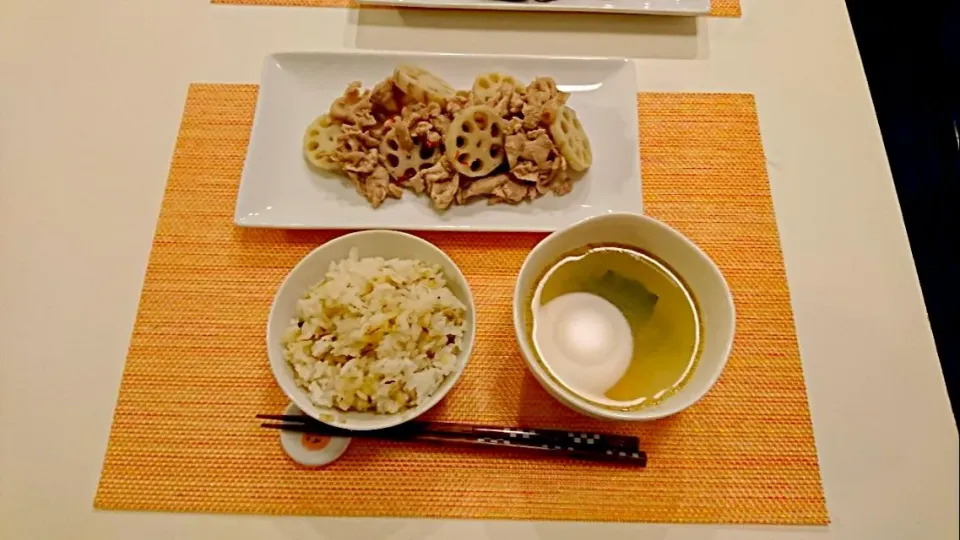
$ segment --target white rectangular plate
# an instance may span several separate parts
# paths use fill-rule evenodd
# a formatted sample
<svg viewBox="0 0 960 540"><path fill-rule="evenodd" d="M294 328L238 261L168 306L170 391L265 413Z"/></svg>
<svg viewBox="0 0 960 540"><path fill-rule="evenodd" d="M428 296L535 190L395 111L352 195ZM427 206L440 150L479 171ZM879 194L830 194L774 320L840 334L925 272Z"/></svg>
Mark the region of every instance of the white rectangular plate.
<svg viewBox="0 0 960 540"><path fill-rule="evenodd" d="M266 57L253 126L236 206L235 223L245 227L358 229L373 228L421 230L552 231L591 216L616 211L642 212L642 200L639 161L635 76L633 63L624 59L587 59L437 54L351 52L347 53L283 53ZM359 80L368 88L388 76L401 63L416 64L432 71L457 88L470 88L476 75L494 70L509 73L527 82L537 76L552 76L562 90L572 93L568 103L576 111L590 139L594 164L575 182L573 192L561 198L548 194L536 200L516 205L489 205L483 200L437 212L428 199L405 190L402 200L389 199L379 208L373 209L346 179L331 173L323 177L309 168L302 154L302 136L314 118L324 113L350 82Z"/></svg>
<svg viewBox="0 0 960 540"><path fill-rule="evenodd" d="M679 15L692 16L710 13L710 0L557 0L547 3L530 0L523 2L515 2L496 0L360 0L360 3L367 4L387 5L395 7L407 7L486 10L580 12L605 13Z"/></svg>

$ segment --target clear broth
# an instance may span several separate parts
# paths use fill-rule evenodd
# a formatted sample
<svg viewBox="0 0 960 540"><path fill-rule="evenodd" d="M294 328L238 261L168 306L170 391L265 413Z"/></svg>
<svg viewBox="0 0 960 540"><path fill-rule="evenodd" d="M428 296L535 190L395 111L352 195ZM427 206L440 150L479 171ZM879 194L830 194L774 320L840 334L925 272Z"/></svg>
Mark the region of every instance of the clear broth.
<svg viewBox="0 0 960 540"><path fill-rule="evenodd" d="M702 338L701 319L696 301L683 280L668 266L649 254L630 247L605 244L592 245L566 255L550 266L536 282L528 297L526 316L527 339L536 352L539 362L552 374L549 363L542 358L533 338L533 302L534 292L546 275L553 271L541 292L540 306L559 296L576 292L590 292L602 297L619 308L629 323L633 341L633 354L627 371L603 396L617 403L613 408L632 409L651 405L674 393L687 382L698 360ZM638 309L637 290L624 287L599 292L584 285L601 279L611 271L623 278L640 284L657 298L651 309ZM579 396L564 382L553 376L557 382ZM596 403L610 408L610 403Z"/></svg>

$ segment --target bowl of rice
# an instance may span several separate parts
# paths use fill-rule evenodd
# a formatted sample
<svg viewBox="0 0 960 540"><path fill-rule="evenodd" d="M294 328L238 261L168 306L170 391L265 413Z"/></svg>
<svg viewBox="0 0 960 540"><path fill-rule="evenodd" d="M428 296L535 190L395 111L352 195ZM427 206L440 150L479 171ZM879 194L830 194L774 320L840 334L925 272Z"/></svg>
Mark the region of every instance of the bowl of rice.
<svg viewBox="0 0 960 540"><path fill-rule="evenodd" d="M355 430L383 429L408 421L429 410L449 392L462 375L473 346L475 330L475 310L468 283L455 263L436 246L415 236L394 231L376 230L347 234L321 245L301 260L287 276L276 294L267 323L267 349L272 371L280 387L299 408L312 417L333 426Z"/></svg>

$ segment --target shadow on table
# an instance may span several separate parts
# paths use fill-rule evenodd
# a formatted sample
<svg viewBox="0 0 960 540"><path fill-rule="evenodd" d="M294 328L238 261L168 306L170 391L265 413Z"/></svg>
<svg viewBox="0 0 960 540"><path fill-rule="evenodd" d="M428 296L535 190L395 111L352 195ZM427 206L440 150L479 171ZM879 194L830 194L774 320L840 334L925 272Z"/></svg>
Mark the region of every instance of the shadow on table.
<svg viewBox="0 0 960 540"><path fill-rule="evenodd" d="M415 9L359 9L349 14L350 22L357 26L356 47L363 49L431 51L466 53L554 55L565 56L616 56L638 58L694 59L707 57L706 29L702 19L694 17L645 16L609 14L558 13L536 13Z"/></svg>

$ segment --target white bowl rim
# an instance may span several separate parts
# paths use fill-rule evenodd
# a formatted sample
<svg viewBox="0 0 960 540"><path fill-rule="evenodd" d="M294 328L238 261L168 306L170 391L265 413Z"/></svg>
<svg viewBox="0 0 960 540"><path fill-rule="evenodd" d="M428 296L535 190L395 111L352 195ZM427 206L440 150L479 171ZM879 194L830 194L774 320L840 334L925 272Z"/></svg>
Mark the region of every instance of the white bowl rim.
<svg viewBox="0 0 960 540"><path fill-rule="evenodd" d="M409 233L385 229L372 229L349 233L325 242L315 248L301 259L286 275L275 293L268 316L266 330L266 342L268 362L276 382L286 396L306 414L319 421L335 427L357 431L365 431L389 428L417 418L438 404L459 381L465 371L476 340L476 312L471 287L457 264L441 249L429 241ZM406 237L422 244L434 252L454 269L455 275L447 277L448 281L459 281L462 285L466 298L459 298L467 306L467 312L469 339L463 346L458 356L458 369L449 375L425 404L393 414L380 415L384 421L371 425L353 425L346 421L333 421L322 418L323 414L317 414L313 412L325 410L311 402L306 392L298 387L293 377L278 372L279 367L288 365L282 357L275 360L271 351L271 329L276 318L277 300L288 285L290 279L310 258L338 243L354 241L360 237L377 235L397 236ZM331 414L344 414L344 411L334 410ZM361 254L361 256L377 257L377 254ZM289 379L288 384L282 379Z"/></svg>
<svg viewBox="0 0 960 540"><path fill-rule="evenodd" d="M724 276L713 260L689 238L665 223L647 215L627 212L612 212L587 218L552 233L539 242L526 257L516 279L513 298L513 319L516 338L526 364L535 377L548 392L569 407L592 416L611 420L634 421L650 421L670 416L690 407L700 401L715 385L724 370L732 351L736 329L736 310L731 290ZM521 297L527 292L521 289L521 276L533 270L528 267L534 254L570 231L593 222L617 217L636 220L661 229L697 254L723 286L724 301L729 308L732 331L724 337L723 358L716 365L701 392L686 400L672 400L668 397L662 406L632 410L616 410L598 406L568 392L553 381L533 358L535 354L526 340Z"/></svg>

